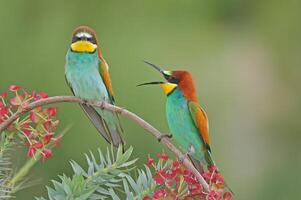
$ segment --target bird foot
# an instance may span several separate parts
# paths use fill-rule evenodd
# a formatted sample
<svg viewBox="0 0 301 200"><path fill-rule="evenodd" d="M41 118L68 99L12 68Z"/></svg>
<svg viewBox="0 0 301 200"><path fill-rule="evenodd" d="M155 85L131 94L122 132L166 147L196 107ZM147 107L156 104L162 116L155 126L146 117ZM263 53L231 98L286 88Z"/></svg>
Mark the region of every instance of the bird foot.
<svg viewBox="0 0 301 200"><path fill-rule="evenodd" d="M194 155L195 151L192 145L190 145L187 152L184 154L182 154L179 158L179 160L182 164L184 162L185 158L190 157L193 153Z"/></svg>
<svg viewBox="0 0 301 200"><path fill-rule="evenodd" d="M187 155L185 154L186 155L182 154L179 158L179 160L182 164L183 163Z"/></svg>
<svg viewBox="0 0 301 200"><path fill-rule="evenodd" d="M162 139L166 137L167 138L172 138L172 134L162 134L164 135L160 135L158 138L157 136L158 142L161 142Z"/></svg>
<svg viewBox="0 0 301 200"><path fill-rule="evenodd" d="M87 106L91 106L91 101L84 99L81 100L83 101L82 104Z"/></svg>
<svg viewBox="0 0 301 200"><path fill-rule="evenodd" d="M123 111L124 113L125 108L124 107L120 107L119 110L118 108L116 112L120 115L122 115Z"/></svg>
<svg viewBox="0 0 301 200"><path fill-rule="evenodd" d="M84 100L83 98L83 104L88 105L88 100Z"/></svg>

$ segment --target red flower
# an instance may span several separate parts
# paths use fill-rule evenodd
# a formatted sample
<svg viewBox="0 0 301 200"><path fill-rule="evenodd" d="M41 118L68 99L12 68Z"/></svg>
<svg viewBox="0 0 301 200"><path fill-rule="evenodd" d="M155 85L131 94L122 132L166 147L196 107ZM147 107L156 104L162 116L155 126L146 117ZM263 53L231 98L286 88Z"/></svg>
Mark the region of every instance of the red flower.
<svg viewBox="0 0 301 200"><path fill-rule="evenodd" d="M194 177L190 176L184 176L184 179L187 184L197 184L198 182Z"/></svg>
<svg viewBox="0 0 301 200"><path fill-rule="evenodd" d="M43 123L44 128L48 131L51 131L52 126L52 122L49 120Z"/></svg>
<svg viewBox="0 0 301 200"><path fill-rule="evenodd" d="M169 157L167 154L163 153L160 153L156 155L158 156L157 157L162 160L166 161L170 158Z"/></svg>
<svg viewBox="0 0 301 200"><path fill-rule="evenodd" d="M198 182L197 184L195 184L191 186L190 185L190 189L189 187L191 195L197 195L202 193L203 189L202 184L201 186Z"/></svg>
<svg viewBox="0 0 301 200"><path fill-rule="evenodd" d="M18 91L21 87L22 86L12 85L10 87L9 85L9 90L13 92Z"/></svg>
<svg viewBox="0 0 301 200"><path fill-rule="evenodd" d="M13 97L10 101L11 104L15 106L17 106L21 105L21 104L24 99L21 95L16 95L18 96Z"/></svg>
<svg viewBox="0 0 301 200"><path fill-rule="evenodd" d="M32 145L34 148L38 149L42 149L44 145L42 144L44 143L38 142L40 143L36 143Z"/></svg>
<svg viewBox="0 0 301 200"><path fill-rule="evenodd" d="M22 130L26 130L30 128L30 124L29 123L25 123L20 126L20 127Z"/></svg>
<svg viewBox="0 0 301 200"><path fill-rule="evenodd" d="M209 200L222 200L222 197L218 192L211 190L208 195L207 198Z"/></svg>
<svg viewBox="0 0 301 200"><path fill-rule="evenodd" d="M172 167L174 170L179 169L181 168L181 164L180 161L176 160L174 161L173 162Z"/></svg>
<svg viewBox="0 0 301 200"><path fill-rule="evenodd" d="M159 169L155 168L157 170L153 175L154 182L156 183L158 190L154 192L152 197L147 196L142 200L161 199L169 198L174 199L178 194L180 185L184 184L187 188L186 192L181 194L181 199L190 200L194 199L209 200L232 200L232 193L223 191L224 185L224 180L222 176L219 172L217 166L209 166L207 171L202 174L205 180L209 183L212 190L208 193L204 192L203 186L199 183L197 179L194 175L189 169L185 168L181 162L177 160L173 161L164 153L157 154L159 161ZM154 158L148 158L147 165L148 166L154 165Z"/></svg>
<svg viewBox="0 0 301 200"><path fill-rule="evenodd" d="M188 169L184 169L183 174L183 176L187 176L191 174L191 173Z"/></svg>
<svg viewBox="0 0 301 200"><path fill-rule="evenodd" d="M223 176L219 173L218 173L214 175L213 182L220 188L224 187L224 180Z"/></svg>
<svg viewBox="0 0 301 200"><path fill-rule="evenodd" d="M6 92L4 92L0 94L0 98L6 98L8 95L8 93Z"/></svg>
<svg viewBox="0 0 301 200"><path fill-rule="evenodd" d="M38 118L35 112L33 111L31 111L29 116L30 120L34 123L37 123L38 122Z"/></svg>
<svg viewBox="0 0 301 200"><path fill-rule="evenodd" d="M33 147L29 147L27 155L30 157L31 157L36 153L36 149Z"/></svg>
<svg viewBox="0 0 301 200"><path fill-rule="evenodd" d="M223 196L223 199L226 200L232 200L232 194L229 192L225 192Z"/></svg>
<svg viewBox="0 0 301 200"><path fill-rule="evenodd" d="M152 158L148 158L147 165L149 167L154 163L154 159Z"/></svg>
<svg viewBox="0 0 301 200"><path fill-rule="evenodd" d="M165 189L161 189L156 191L155 191L153 195L154 198L157 199L164 197L167 195L167 190Z"/></svg>
<svg viewBox="0 0 301 200"><path fill-rule="evenodd" d="M54 133L47 133L46 135L45 133L43 140L44 138L44 143L47 144L49 143L54 135Z"/></svg>
<svg viewBox="0 0 301 200"><path fill-rule="evenodd" d="M4 116L8 114L9 110L6 106L5 107L1 101L0 103L0 117Z"/></svg>
<svg viewBox="0 0 301 200"><path fill-rule="evenodd" d="M209 167L208 165L208 171L212 173L213 172L218 172L218 168L214 165L210 165Z"/></svg>
<svg viewBox="0 0 301 200"><path fill-rule="evenodd" d="M27 130L23 130L23 134L27 137L29 137L31 135L31 131Z"/></svg>
<svg viewBox="0 0 301 200"><path fill-rule="evenodd" d="M40 92L39 91L38 96L43 99L44 98L48 98L48 94L45 92Z"/></svg>
<svg viewBox="0 0 301 200"><path fill-rule="evenodd" d="M165 178L169 180L173 180L176 176L177 175L176 170L168 170L163 174L162 174Z"/></svg>
<svg viewBox="0 0 301 200"><path fill-rule="evenodd" d="M48 98L48 94L45 92L40 92L36 93L34 90L32 93L32 97L36 100L43 99L44 98Z"/></svg>
<svg viewBox="0 0 301 200"><path fill-rule="evenodd" d="M60 135L59 136L55 138L55 146L58 147L60 146L60 143L59 142L63 136L62 134Z"/></svg>
<svg viewBox="0 0 301 200"><path fill-rule="evenodd" d="M44 161L49 158L52 157L53 154L51 150L49 149L44 149L42 152L43 156L42 160Z"/></svg>
<svg viewBox="0 0 301 200"><path fill-rule="evenodd" d="M209 182L211 178L211 174L208 172L205 172L202 174L203 178L207 181L205 182Z"/></svg>
<svg viewBox="0 0 301 200"><path fill-rule="evenodd" d="M163 185L165 182L165 180L162 175L162 171L158 171L160 172L156 172L153 176L154 181L155 179L156 184L161 185Z"/></svg>
<svg viewBox="0 0 301 200"><path fill-rule="evenodd" d="M57 108L55 107L51 107L47 108L47 113L49 118L55 116L57 112Z"/></svg>

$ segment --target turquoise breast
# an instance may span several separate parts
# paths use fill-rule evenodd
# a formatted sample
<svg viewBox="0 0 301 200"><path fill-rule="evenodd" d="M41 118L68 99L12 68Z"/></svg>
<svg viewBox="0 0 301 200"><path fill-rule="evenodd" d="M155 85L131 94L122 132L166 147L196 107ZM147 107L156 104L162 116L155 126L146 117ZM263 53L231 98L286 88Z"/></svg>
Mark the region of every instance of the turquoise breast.
<svg viewBox="0 0 301 200"><path fill-rule="evenodd" d="M202 150L204 145L200 135L194 123L189 110L187 101L180 90L177 87L172 93L168 95L167 99L166 108L167 119L169 127L175 141L185 153L188 152L192 152L193 157L198 160L202 160L204 158L204 154Z"/></svg>
<svg viewBox="0 0 301 200"><path fill-rule="evenodd" d="M104 82L103 82L99 72L99 63L97 52L93 53L75 53L70 50L67 52L65 70L66 78L70 85L74 93L74 95L86 100L101 100L108 101L108 94Z"/></svg>

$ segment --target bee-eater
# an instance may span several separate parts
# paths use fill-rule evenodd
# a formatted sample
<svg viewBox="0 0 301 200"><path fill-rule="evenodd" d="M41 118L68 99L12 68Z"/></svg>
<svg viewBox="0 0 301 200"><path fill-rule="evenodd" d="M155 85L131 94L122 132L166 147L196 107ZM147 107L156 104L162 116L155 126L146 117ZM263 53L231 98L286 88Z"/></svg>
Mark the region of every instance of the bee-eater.
<svg viewBox="0 0 301 200"><path fill-rule="evenodd" d="M206 114L199 103L192 75L187 71L170 71L164 70L160 67L145 61L148 64L156 69L163 75L167 82L163 82L159 81L146 83L139 85L159 84L167 96L166 109L166 115L169 128L173 137L180 148L187 153L195 166L198 170L203 171L202 164L206 164L205 166L215 165L211 156L208 119Z"/></svg>
<svg viewBox="0 0 301 200"><path fill-rule="evenodd" d="M103 101L114 105L114 98L108 65L102 55L95 31L89 27L85 26L80 26L73 31L71 45L67 52L65 68L65 74L66 80L74 95L86 101L92 100L99 101ZM106 110L83 104L81 106L84 111L96 128L105 139L108 142L116 146L124 143L121 135L122 131L119 119L117 114Z"/></svg>

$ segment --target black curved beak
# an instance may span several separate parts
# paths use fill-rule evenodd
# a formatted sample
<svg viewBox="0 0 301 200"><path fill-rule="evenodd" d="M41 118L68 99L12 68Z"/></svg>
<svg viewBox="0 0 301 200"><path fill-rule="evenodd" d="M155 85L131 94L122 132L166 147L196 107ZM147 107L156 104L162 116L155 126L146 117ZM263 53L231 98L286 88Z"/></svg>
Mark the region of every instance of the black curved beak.
<svg viewBox="0 0 301 200"><path fill-rule="evenodd" d="M162 74L164 75L164 70L160 67L156 65L144 60L144 62L152 67L158 71Z"/></svg>
<svg viewBox="0 0 301 200"><path fill-rule="evenodd" d="M162 84L166 82L158 81L154 81L152 82L143 83L138 85L137 84L137 88L139 86L149 85L153 85Z"/></svg>

